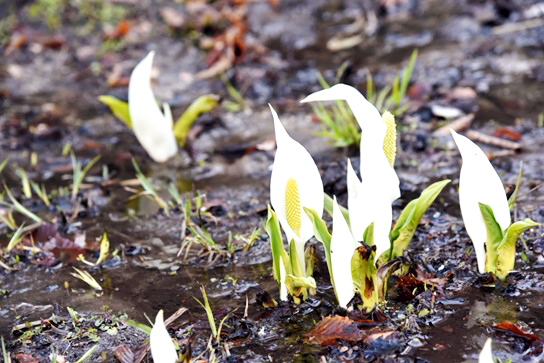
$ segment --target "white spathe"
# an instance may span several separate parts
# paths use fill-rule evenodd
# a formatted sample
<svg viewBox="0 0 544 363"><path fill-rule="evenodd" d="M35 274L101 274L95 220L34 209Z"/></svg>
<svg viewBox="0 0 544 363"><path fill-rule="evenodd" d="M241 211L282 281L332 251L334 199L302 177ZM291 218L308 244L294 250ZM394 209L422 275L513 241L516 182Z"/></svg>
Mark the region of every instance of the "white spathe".
<svg viewBox="0 0 544 363"><path fill-rule="evenodd" d="M360 182L348 158L347 165L348 208L350 219L350 225L353 236L357 241L362 241L365 231L370 224L374 222L374 230L373 237L376 248L375 260L379 258L381 254L390 248L390 241L389 236L391 228L392 216L392 208L388 192L389 190L386 184L382 182L383 179L379 177L384 170L379 167L375 168L376 173L373 178L368 178Z"/></svg>
<svg viewBox="0 0 544 363"><path fill-rule="evenodd" d="M488 338L485 343L479 355L478 363L494 363L494 361L492 353L492 347L491 342L492 344L492 338Z"/></svg>
<svg viewBox="0 0 544 363"><path fill-rule="evenodd" d="M288 241L295 240L300 264L304 268L304 245L314 234L313 223L304 211L303 207L315 210L320 217L323 213L324 203L324 189L319 171L309 152L299 143L289 136L271 105L269 105L274 121L277 149L272 170L270 190L271 204L277 215ZM287 212L294 213L299 220L300 226L298 234L288 222ZM286 197L293 197L298 198L298 203L287 204Z"/></svg>
<svg viewBox="0 0 544 363"><path fill-rule="evenodd" d="M129 84L128 97L129 111L133 129L137 139L152 159L158 162L164 162L176 154L178 149L173 129L173 121L171 112L167 104L164 104L164 114L160 109L151 87L151 75L154 53L152 50L146 57L139 62L132 72Z"/></svg>
<svg viewBox="0 0 544 363"><path fill-rule="evenodd" d="M493 211L495 219L504 232L511 224L510 210L503 185L498 175L484 152L471 140L451 130L452 135L462 157L462 164L459 181L459 201L462 216L466 230L473 243L477 259L479 272L484 273L486 259L485 244L487 240L487 230L478 202L490 206Z"/></svg>
<svg viewBox="0 0 544 363"><path fill-rule="evenodd" d="M314 92L299 102L303 103L321 101L331 101L342 100L346 101L353 113L362 131L360 147L360 169L361 177L363 181L371 177L374 172L373 167L376 165L383 165L384 179L380 182L388 184L390 199L391 202L400 197L399 180L394 168L390 164L383 150L384 143L387 127L376 107L369 102L358 90L351 86L344 84L337 84L329 88Z"/></svg>
<svg viewBox="0 0 544 363"><path fill-rule="evenodd" d="M178 357L175 346L171 338L166 329L165 322L164 324L163 310L161 309L157 314L154 325L153 325L150 336L150 344L151 354L155 363L173 363L177 361Z"/></svg>
<svg viewBox="0 0 544 363"><path fill-rule="evenodd" d="M331 243L330 247L332 279L334 290L340 307L346 308L353 297L355 289L352 277L351 260L358 243L354 238L337 202L336 197L333 198L333 225Z"/></svg>

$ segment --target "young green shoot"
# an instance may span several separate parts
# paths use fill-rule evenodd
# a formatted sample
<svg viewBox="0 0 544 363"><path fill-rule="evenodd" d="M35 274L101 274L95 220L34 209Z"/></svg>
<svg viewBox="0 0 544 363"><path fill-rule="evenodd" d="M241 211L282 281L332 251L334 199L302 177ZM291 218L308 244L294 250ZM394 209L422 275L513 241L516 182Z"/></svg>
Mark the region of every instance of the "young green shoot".
<svg viewBox="0 0 544 363"><path fill-rule="evenodd" d="M6 363L10 363L12 362L11 359L9 352L8 353L5 343L3 335L0 339L2 348L3 361Z"/></svg>
<svg viewBox="0 0 544 363"><path fill-rule="evenodd" d="M51 202L48 194L44 184L39 184L35 182L31 181L30 180L30 184L34 192L43 202L47 207L51 207Z"/></svg>
<svg viewBox="0 0 544 363"><path fill-rule="evenodd" d="M82 262L90 266L98 266L105 262L106 260L110 255L110 242L108 236L106 232L105 231L101 239L99 256L96 262L92 262L88 261L84 258L83 254L79 255L77 259Z"/></svg>
<svg viewBox="0 0 544 363"><path fill-rule="evenodd" d="M25 170L21 168L17 168L15 172L17 176L21 179L22 191L25 198L30 199L32 196L32 191L29 177Z"/></svg>
<svg viewBox="0 0 544 363"><path fill-rule="evenodd" d="M4 169L7 165L10 159L10 157L5 158L1 163L0 161L0 175Z"/></svg>
<svg viewBox="0 0 544 363"><path fill-rule="evenodd" d="M5 186L5 190L12 204L11 205L16 211L22 214L31 219L37 223L41 223L43 222L42 218L41 218L22 205L13 195L7 186ZM5 201L4 204L6 204Z"/></svg>
<svg viewBox="0 0 544 363"><path fill-rule="evenodd" d="M322 104L313 105L313 111L316 116L324 125L324 130L318 134L334 141L334 146L341 147L345 147L359 144L361 137L357 121L353 115L346 106L345 102L339 100L329 107ZM396 75L392 84L385 86L382 90L378 91L375 86L372 76L369 72L367 76L366 99L372 104L382 113L389 111L398 116L403 114L408 108L410 104L403 104L413 73L417 59L418 50L414 50L410 58L408 65L402 70L400 75ZM318 74L318 81L323 88L329 88L332 86L323 78L322 74ZM345 67L341 67L337 74L335 83L339 82Z"/></svg>
<svg viewBox="0 0 544 363"><path fill-rule="evenodd" d="M225 100L223 103L226 108L230 111L235 112L241 111L247 107L247 103L240 91L236 89L236 88L230 81L224 73L221 75L221 79L229 95L232 100Z"/></svg>
<svg viewBox="0 0 544 363"><path fill-rule="evenodd" d="M74 153L70 154L72 165L73 170L72 185L72 190L71 197L72 201L75 201L79 192L83 182L86 176L90 170L96 163L101 157L100 155L95 156L83 169L82 164L78 161Z"/></svg>
<svg viewBox="0 0 544 363"><path fill-rule="evenodd" d="M205 95L200 97L191 103L191 104L179 118L174 126L174 134L180 147L185 147L189 133L192 126L200 116L202 114L212 111L219 103L219 97L215 95Z"/></svg>
<svg viewBox="0 0 544 363"><path fill-rule="evenodd" d="M21 242L24 235L24 222L22 225L18 227L11 237L9 242L6 248L6 252L8 252L9 253L12 249L16 247L19 242Z"/></svg>
<svg viewBox="0 0 544 363"><path fill-rule="evenodd" d="M96 344L93 346L85 352L83 356L76 361L74 362L77 363L82 363L89 359L92 356L99 346L99 344Z"/></svg>
<svg viewBox="0 0 544 363"><path fill-rule="evenodd" d="M201 290L203 298L203 303L195 297L194 298L205 310L208 321L213 337L216 341L216 343L220 344L220 337L223 325L230 315L236 311L236 309L230 312L223 317L217 326L214 315L209 302L205 288L201 285Z"/></svg>
<svg viewBox="0 0 544 363"><path fill-rule="evenodd" d="M136 171L136 176L141 185L144 189L144 191L136 195L139 196L144 195L149 197L157 203L159 207L163 209L166 215L169 216L170 214L170 209L166 201L161 197L159 195L152 183L142 172L137 162L133 159L133 165Z"/></svg>
<svg viewBox="0 0 544 363"><path fill-rule="evenodd" d="M86 283L94 289L98 291L102 291L103 290L99 283L92 276L89 272L77 269L78 268L74 267L72 268L77 272L73 273L69 273L73 276L85 282Z"/></svg>
<svg viewBox="0 0 544 363"><path fill-rule="evenodd" d="M13 211L11 209L9 210L0 210L0 222L4 223L9 229L14 230L18 228L15 219L13 215Z"/></svg>

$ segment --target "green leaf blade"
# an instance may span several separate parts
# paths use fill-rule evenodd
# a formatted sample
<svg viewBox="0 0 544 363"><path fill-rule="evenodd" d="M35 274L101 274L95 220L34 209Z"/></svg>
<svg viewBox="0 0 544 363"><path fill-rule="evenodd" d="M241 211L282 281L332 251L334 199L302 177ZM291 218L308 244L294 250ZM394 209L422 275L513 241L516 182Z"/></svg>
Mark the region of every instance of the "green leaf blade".
<svg viewBox="0 0 544 363"><path fill-rule="evenodd" d="M180 117L174 125L174 132L176 139L181 147L185 146L190 129L199 116L204 113L209 112L219 105L219 97L212 94L201 96L191 103L191 104L187 109Z"/></svg>
<svg viewBox="0 0 544 363"><path fill-rule="evenodd" d="M125 123L128 127L132 129L132 123L130 115L128 103L121 100L113 96L106 95L98 96L98 100L109 107L113 114L120 120Z"/></svg>

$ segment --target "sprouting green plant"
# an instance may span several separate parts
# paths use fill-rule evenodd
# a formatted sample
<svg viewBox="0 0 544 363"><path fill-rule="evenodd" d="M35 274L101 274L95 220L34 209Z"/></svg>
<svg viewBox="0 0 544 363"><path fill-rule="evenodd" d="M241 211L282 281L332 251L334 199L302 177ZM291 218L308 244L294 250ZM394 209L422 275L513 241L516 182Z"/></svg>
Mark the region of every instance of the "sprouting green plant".
<svg viewBox="0 0 544 363"><path fill-rule="evenodd" d="M43 202L47 207L51 206L51 202L48 194L44 184L39 184L35 182L31 181L30 180L30 184L34 192Z"/></svg>
<svg viewBox="0 0 544 363"><path fill-rule="evenodd" d="M10 159L8 156L7 158L6 158L1 162L0 163L0 175L8 163Z"/></svg>
<svg viewBox="0 0 544 363"><path fill-rule="evenodd" d="M86 176L90 170L96 163L101 157L100 155L95 156L83 169L82 167L82 163L79 162L76 157L72 152L71 154L71 159L73 171L72 186L72 191L71 195L72 201L75 201L76 199L82 184Z"/></svg>
<svg viewBox="0 0 544 363"><path fill-rule="evenodd" d="M541 225L529 219L512 223L510 210L517 198L518 191L514 191L512 200L508 201L501 180L484 152L476 144L466 137L458 134L452 130L452 135L461 155L463 162L460 174L459 202L466 230L473 243L478 263L478 268L480 273L488 272L493 274L501 280L505 279L515 265L516 251L516 242L524 231ZM521 169L516 187L518 190L522 175Z"/></svg>
<svg viewBox="0 0 544 363"><path fill-rule="evenodd" d="M247 106L246 101L240 91L236 89L236 87L232 84L227 76L223 73L221 76L221 79L226 89L228 94L232 100L225 100L223 103L225 107L229 110L233 112L237 112L246 108Z"/></svg>
<svg viewBox="0 0 544 363"><path fill-rule="evenodd" d="M287 300L287 294L293 297L294 301L298 304L307 299L308 296L313 293L316 288L315 280L304 270L300 263L297 250L297 244L293 239L289 244L289 253L285 249L279 221L275 211L269 205L268 210L268 216L266 224L266 230L270 238L273 261L273 271L274 277L280 286L280 299Z"/></svg>
<svg viewBox="0 0 544 363"><path fill-rule="evenodd" d="M318 134L334 141L334 145L338 147L343 147L359 144L361 136L358 122L347 106L344 101L339 100L330 106L319 104L312 106L314 112L317 117L324 125L324 130ZM409 63L400 74L396 75L391 85L385 86L382 90L378 91L375 86L372 76L368 72L367 79L366 99L371 103L382 113L389 111L398 116L405 112L409 105L403 103L410 83L417 58L417 50L413 51ZM318 81L323 88L329 88L332 86L323 78L322 74L318 74ZM339 82L345 69L345 63L337 72L335 83Z"/></svg>
<svg viewBox="0 0 544 363"><path fill-rule="evenodd" d="M11 358L5 344L4 337L0 337L0 338L2 349L3 358L5 363L12 363Z"/></svg>
<svg viewBox="0 0 544 363"><path fill-rule="evenodd" d="M62 151L62 156L66 157L72 153L72 143L71 141L67 141L63 146Z"/></svg>
<svg viewBox="0 0 544 363"><path fill-rule="evenodd" d="M413 73L417 59L418 51L414 50L410 58L408 65L401 71L401 75L397 74L394 79L392 85L387 86L380 91L376 90L371 74L368 72L366 96L368 101L375 105L378 110L382 112L389 111L397 115L400 115L406 111L409 105L402 103L406 95Z"/></svg>
<svg viewBox="0 0 544 363"><path fill-rule="evenodd" d="M109 257L110 253L110 242L108 236L106 232L105 231L101 239L99 256L96 262L91 262L86 260L82 254L78 256L78 260L88 265L93 266L98 266L105 262L108 257Z"/></svg>
<svg viewBox="0 0 544 363"><path fill-rule="evenodd" d="M38 18L44 19L47 26L53 29L59 28L62 22L62 14L64 10L65 6L64 0L36 0L29 8L29 16L34 18Z"/></svg>
<svg viewBox="0 0 544 363"><path fill-rule="evenodd" d="M24 235L24 222L13 234L6 248L6 252L10 252L13 248L15 248L17 244L21 241Z"/></svg>
<svg viewBox="0 0 544 363"><path fill-rule="evenodd" d="M136 66L133 70L129 82L128 103L111 96L100 96L98 100L109 106L116 117L117 117L133 130L138 141L152 159L157 162L165 162L176 155L178 151L178 146L185 147L190 129L202 113L211 112L219 103L219 98L214 94L203 95L194 101L175 123L169 105L165 102L162 109L158 105L151 86L151 77L154 54L152 50Z"/></svg>
<svg viewBox="0 0 544 363"><path fill-rule="evenodd" d="M94 353L99 346L99 344L96 344L93 346L85 352L83 356L76 361L74 362L77 363L82 363L89 359Z"/></svg>
<svg viewBox="0 0 544 363"><path fill-rule="evenodd" d="M18 228L11 209L6 211L4 215L4 211L0 210L0 221L6 225L9 229L14 230ZM1 198L0 200L0 205L1 203Z"/></svg>
<svg viewBox="0 0 544 363"><path fill-rule="evenodd" d="M17 176L21 179L21 183L23 195L29 200L32 196L32 191L29 177L25 170L21 168L17 168L15 172Z"/></svg>
<svg viewBox="0 0 544 363"><path fill-rule="evenodd" d="M399 216L389 236L391 243L391 249L383 254L385 263L396 257L402 256L404 252L408 247L412 239L424 213L432 204L443 189L443 188L452 181L447 179L432 184L423 191L418 198L414 199L408 203Z"/></svg>
<svg viewBox="0 0 544 363"><path fill-rule="evenodd" d="M22 205L13 195L9 189L5 185L5 190L10 200L11 200L11 204L4 202L0 202L1 203L12 207L18 212L33 220L37 223L41 223L43 222L42 218L41 218Z"/></svg>
<svg viewBox="0 0 544 363"><path fill-rule="evenodd" d="M89 272L77 269L78 268L74 267L72 268L76 271L75 273L71 273L71 275L83 281L93 288L94 289L100 291L102 291L102 287L100 285L96 280Z"/></svg>
<svg viewBox="0 0 544 363"><path fill-rule="evenodd" d="M138 197L144 195L149 197L157 203L159 207L163 209L166 215L170 215L170 209L166 201L161 197L159 195L152 183L143 173L140 168L135 159L131 160L136 171L136 176L141 185L145 190L135 195Z"/></svg>
<svg viewBox="0 0 544 363"><path fill-rule="evenodd" d="M191 103L191 104L179 118L174 125L174 134L179 145L183 148L186 144L188 135L191 128L201 114L212 111L218 104L219 98L215 95L205 95L200 97Z"/></svg>
<svg viewBox="0 0 544 363"><path fill-rule="evenodd" d="M204 309L206 313L208 321L213 337L218 344L220 341L220 337L223 325L228 318L235 310L232 311L225 315L217 325L216 324L215 318L208 299L205 288L202 286L200 287L203 298L203 302L199 300L195 297L194 298Z"/></svg>

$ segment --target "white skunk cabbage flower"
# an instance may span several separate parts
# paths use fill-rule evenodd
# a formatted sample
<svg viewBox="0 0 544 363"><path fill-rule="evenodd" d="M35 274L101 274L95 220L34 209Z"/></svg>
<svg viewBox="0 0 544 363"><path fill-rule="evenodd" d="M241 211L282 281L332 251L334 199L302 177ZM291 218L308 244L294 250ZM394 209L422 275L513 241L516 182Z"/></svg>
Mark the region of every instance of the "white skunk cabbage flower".
<svg viewBox="0 0 544 363"><path fill-rule="evenodd" d="M492 353L492 347L491 342L492 344L492 338L488 338L485 343L479 355L478 363L494 363L494 361Z"/></svg>
<svg viewBox="0 0 544 363"><path fill-rule="evenodd" d="M384 168L377 165L374 169L376 174L373 178L369 178L361 182L355 172L348 158L347 171L348 209L350 220L350 225L353 236L357 241L362 241L365 231L370 224L374 223L373 243L376 247L375 259L379 259L380 255L391 247L389 236L391 230L392 214L392 209L388 187L379 176L384 172Z"/></svg>
<svg viewBox="0 0 544 363"><path fill-rule="evenodd" d="M270 106L274 121L277 149L272 170L270 190L271 204L277 215L289 243L293 240L297 243L296 247L300 264L305 271L304 252L304 245L314 234L313 223L304 211L303 207L315 210L320 217L323 213L324 203L324 189L318 168L308 151L299 143L290 137L281 123L275 110Z"/></svg>
<svg viewBox="0 0 544 363"><path fill-rule="evenodd" d="M484 152L474 143L466 137L458 134L451 129L452 135L463 160L460 172L459 187L459 201L462 216L466 230L473 243L477 259L479 272L484 274L486 261L485 245L488 237L485 223L478 203L487 204L493 211L494 217L501 228L504 232L511 224L511 219L509 205L502 182Z"/></svg>
<svg viewBox="0 0 544 363"><path fill-rule="evenodd" d="M178 357L175 346L171 338L166 329L165 322L164 324L163 310L160 310L157 315L150 335L150 342L151 354L155 363L173 363L177 361Z"/></svg>
<svg viewBox="0 0 544 363"><path fill-rule="evenodd" d="M333 220L332 235L330 249L331 260L332 284L340 307L347 308L347 304L351 301L355 293L355 288L352 276L351 260L355 250L358 246L357 242L354 238L337 202L336 197L333 198Z"/></svg>
<svg viewBox="0 0 544 363"><path fill-rule="evenodd" d="M168 105L164 103L164 114L161 110L158 105L151 87L151 75L154 53L152 50L144 59L139 62L132 72L129 83L128 98L129 111L133 129L137 139L152 159L158 162L164 162L176 154L177 150L177 142L174 135L172 114Z"/></svg>
<svg viewBox="0 0 544 363"><path fill-rule="evenodd" d="M368 178L372 178L372 176L376 171L372 169L376 165L383 165L385 173L384 178L381 182L388 183L390 199L391 202L400 197L399 180L391 161L384 153L384 140L388 131L392 115L386 112L383 117L377 109L354 87L343 84L337 84L329 88L314 92L299 102L303 103L321 101L329 101L342 100L346 101L353 113L362 131L360 146L360 153L361 157L360 166L360 171L363 181ZM385 147L390 146L388 140L385 140Z"/></svg>

